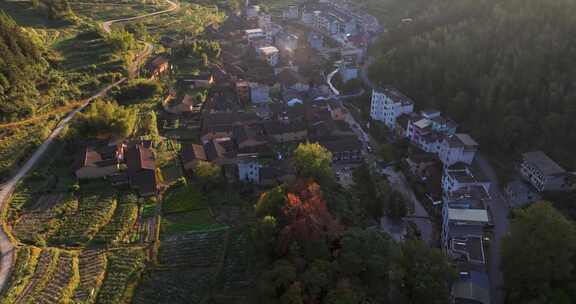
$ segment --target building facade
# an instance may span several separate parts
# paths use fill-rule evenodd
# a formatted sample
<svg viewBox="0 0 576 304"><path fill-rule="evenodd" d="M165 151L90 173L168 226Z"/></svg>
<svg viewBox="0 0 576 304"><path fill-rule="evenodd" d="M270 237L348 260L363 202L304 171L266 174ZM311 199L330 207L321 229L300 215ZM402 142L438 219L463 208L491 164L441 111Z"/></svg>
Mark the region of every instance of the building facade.
<svg viewBox="0 0 576 304"><path fill-rule="evenodd" d="M371 101L370 116L373 120L384 122L386 126L392 129L395 128L396 120L400 115L413 112L414 106L413 101L395 89L390 87L378 90L373 90Z"/></svg>

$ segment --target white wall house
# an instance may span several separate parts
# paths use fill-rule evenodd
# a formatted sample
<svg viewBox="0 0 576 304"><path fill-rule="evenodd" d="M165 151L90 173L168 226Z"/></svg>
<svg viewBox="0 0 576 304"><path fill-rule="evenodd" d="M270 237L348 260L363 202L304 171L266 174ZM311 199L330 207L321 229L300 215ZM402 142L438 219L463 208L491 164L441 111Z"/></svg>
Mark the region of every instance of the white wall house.
<svg viewBox="0 0 576 304"><path fill-rule="evenodd" d="M290 20L297 19L300 17L299 12L299 7L296 5L289 5L283 12L283 18L286 19Z"/></svg>
<svg viewBox="0 0 576 304"><path fill-rule="evenodd" d="M237 165L238 169L238 177L239 181L249 183L260 183L260 175L259 177L260 167L261 167L256 155L249 155L243 156L239 155L240 160Z"/></svg>
<svg viewBox="0 0 576 304"><path fill-rule="evenodd" d="M439 157L445 167L447 167L459 162L465 163L469 165L473 162L476 153L478 149L478 144L470 135L463 133L456 133L458 134L448 135L444 137L440 150Z"/></svg>
<svg viewBox="0 0 576 304"><path fill-rule="evenodd" d="M395 89L387 86L385 89L373 90L371 102L370 116L373 120L382 121L391 129L395 128L396 118L402 114L413 112L414 106L413 101Z"/></svg>
<svg viewBox="0 0 576 304"><path fill-rule="evenodd" d="M276 66L278 64L279 58L279 51L276 47L272 46L266 46L268 47L264 47L258 48L257 52L261 59L262 59L268 62L268 64L272 66Z"/></svg>
<svg viewBox="0 0 576 304"><path fill-rule="evenodd" d="M249 84L250 90L250 94L251 102L254 104L260 104L269 102L270 98L269 94L270 90L269 86L261 84L255 83L251 83Z"/></svg>
<svg viewBox="0 0 576 304"><path fill-rule="evenodd" d="M254 28L256 29L249 29L244 31L245 37L245 38L250 42L254 40L267 37L266 34L263 29L259 28Z"/></svg>
<svg viewBox="0 0 576 304"><path fill-rule="evenodd" d="M445 193L450 193L464 188L468 188L478 186L482 187L488 194L490 187L490 181L485 178L476 172L472 170L472 168L463 163L458 163L449 167L445 168L442 178L442 188Z"/></svg>
<svg viewBox="0 0 576 304"><path fill-rule="evenodd" d="M530 183L539 191L568 191L574 188L574 183L575 178L574 174L569 173L546 155L544 152L540 151L535 151L522 154L522 162L519 169L520 173L524 179Z"/></svg>

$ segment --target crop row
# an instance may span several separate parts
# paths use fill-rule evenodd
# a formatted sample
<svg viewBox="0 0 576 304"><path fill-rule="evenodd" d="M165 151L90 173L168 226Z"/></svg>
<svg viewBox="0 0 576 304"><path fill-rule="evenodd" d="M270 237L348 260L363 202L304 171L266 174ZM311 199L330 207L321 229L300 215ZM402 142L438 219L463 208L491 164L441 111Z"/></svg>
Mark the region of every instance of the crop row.
<svg viewBox="0 0 576 304"><path fill-rule="evenodd" d="M126 248L112 251L108 257L108 264L105 278L97 297L97 303L101 304L114 303L121 303L126 289L131 280L134 280L143 268L144 267L145 257L143 250L139 248Z"/></svg>
<svg viewBox="0 0 576 304"><path fill-rule="evenodd" d="M138 207L136 203L123 202L121 198L112 218L109 223L104 226L92 240L99 243L116 244L122 241L126 240L126 238L131 229L133 229L137 219L138 213Z"/></svg>
<svg viewBox="0 0 576 304"><path fill-rule="evenodd" d="M26 212L18 219L14 225L14 233L21 241L34 243L36 245L45 245L45 240L60 228L65 218L70 216L78 209L78 201L71 196L65 196L61 194L49 194L41 197L36 204L37 206L33 210Z"/></svg>
<svg viewBox="0 0 576 304"><path fill-rule="evenodd" d="M26 246L19 248L16 252L16 263L7 286L6 285L5 291L0 298L0 303L13 303L26 287L34 274L42 250L36 247Z"/></svg>
<svg viewBox="0 0 576 304"><path fill-rule="evenodd" d="M179 269L159 270L152 271L139 285L133 300L133 304L141 304L166 303L177 304L200 303L209 293L214 277L210 271L193 269Z"/></svg>
<svg viewBox="0 0 576 304"><path fill-rule="evenodd" d="M31 295L28 303L35 304L48 304L65 303L69 302L74 290L78 284L80 277L78 265L78 259L76 255L66 252L62 252L59 257L58 263L50 278L43 288L38 290L36 293Z"/></svg>
<svg viewBox="0 0 576 304"><path fill-rule="evenodd" d="M253 280L255 276L253 269L253 248L246 232L237 232L235 233L231 233L228 247L222 270L221 278L223 279L222 286L225 292L235 291L245 289Z"/></svg>
<svg viewBox="0 0 576 304"><path fill-rule="evenodd" d="M74 216L69 216L64 222L59 230L54 235L50 240L58 244L79 245L91 240L100 229L109 222L113 215L116 208L116 199L111 195L89 195L81 198L79 208Z"/></svg>
<svg viewBox="0 0 576 304"><path fill-rule="evenodd" d="M103 251L93 250L84 250L79 256L79 263L80 281L78 286L74 293L73 300L76 303L83 303L88 304L94 302L105 275L106 265L106 255Z"/></svg>
<svg viewBox="0 0 576 304"><path fill-rule="evenodd" d="M205 232L190 232L168 240L163 241L160 247L159 254L159 260L161 264L178 265L180 264L199 267L207 267L217 265L222 259L225 250L227 234L227 229Z"/></svg>

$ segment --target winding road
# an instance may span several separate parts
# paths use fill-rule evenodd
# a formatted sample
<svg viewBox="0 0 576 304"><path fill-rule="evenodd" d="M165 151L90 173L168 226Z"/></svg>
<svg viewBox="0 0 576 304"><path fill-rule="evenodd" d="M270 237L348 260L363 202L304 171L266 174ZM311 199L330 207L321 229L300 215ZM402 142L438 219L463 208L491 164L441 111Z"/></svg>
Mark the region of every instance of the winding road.
<svg viewBox="0 0 576 304"><path fill-rule="evenodd" d="M125 77L103 89L96 94L85 100L81 106L67 114L58 124L48 137L10 180L1 185L0 194L0 211L4 210L10 197L18 184L42 157L56 138L58 137L66 125L73 119L76 114L84 109L94 100L107 94L109 90L125 82L128 79ZM0 229L0 292L4 289L9 278L14 262L14 254L15 246L8 234L6 222L2 222ZM134 17L118 19L107 21L102 24L104 31L110 33L112 24L119 22L125 22L158 15L171 12L179 8L179 4L169 0L165 0L170 4L170 8L165 10ZM153 48L153 44L147 43L145 50L137 57L135 64L150 54Z"/></svg>

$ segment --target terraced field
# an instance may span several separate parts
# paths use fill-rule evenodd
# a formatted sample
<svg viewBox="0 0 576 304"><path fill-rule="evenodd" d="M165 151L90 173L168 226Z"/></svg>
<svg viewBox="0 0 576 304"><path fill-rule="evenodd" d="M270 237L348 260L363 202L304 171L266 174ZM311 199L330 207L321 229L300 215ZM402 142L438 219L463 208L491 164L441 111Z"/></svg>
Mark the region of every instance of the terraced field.
<svg viewBox="0 0 576 304"><path fill-rule="evenodd" d="M15 266L10 280L7 285L6 290L2 295L0 299L0 303L13 303L19 295L28 284L30 280L33 276L42 250L36 247L26 246L17 250L17 254Z"/></svg>
<svg viewBox="0 0 576 304"><path fill-rule="evenodd" d="M84 250L79 256L79 263L80 281L78 286L73 295L72 300L76 303L83 303L88 304L93 303L104 279L105 275L107 261L105 252L100 250Z"/></svg>
<svg viewBox="0 0 576 304"><path fill-rule="evenodd" d="M126 289L129 283L137 278L144 266L145 256L143 250L139 248L126 248L112 251L108 255L108 264L105 278L97 297L97 302L102 304L123 303Z"/></svg>
<svg viewBox="0 0 576 304"><path fill-rule="evenodd" d="M79 280L78 263L78 258L75 252L67 251L51 248L43 249L37 255L39 248L30 247L21 254L22 259L28 254L30 262L29 266L24 266L26 270L16 272L12 279L15 284L11 284L11 289L4 296L2 303L64 303L69 302L71 295Z"/></svg>
<svg viewBox="0 0 576 304"><path fill-rule="evenodd" d="M138 204L137 206L138 198L134 195L122 195L118 200L118 205L111 220L99 231L93 239L95 243L111 244L115 245L122 242L126 242L130 241L129 234L134 227L136 223L138 215Z"/></svg>
<svg viewBox="0 0 576 304"><path fill-rule="evenodd" d="M112 193L104 193L102 194L88 194L84 195L80 198L79 207L76 213L66 219L56 233L50 238L50 242L55 244L70 245L81 245L86 243L92 239L100 229L110 221L115 211L117 205L115 197Z"/></svg>
<svg viewBox="0 0 576 304"><path fill-rule="evenodd" d="M39 198L31 209L23 214L13 226L13 232L20 241L28 243L36 243L43 242L59 229L65 218L74 214L78 207L78 203L76 199L70 195L65 193L57 193L43 195Z"/></svg>
<svg viewBox="0 0 576 304"><path fill-rule="evenodd" d="M209 294L210 288L214 279L214 275L210 270L202 269L182 269L178 270L172 269L166 270L159 270L149 273L138 286L133 302L135 304L154 304L158 303L185 304L202 303L202 300Z"/></svg>
<svg viewBox="0 0 576 304"><path fill-rule="evenodd" d="M212 231L192 232L179 234L162 241L158 258L160 264L175 265L180 265L192 267L213 267L222 262L224 255L228 233L227 228Z"/></svg>

